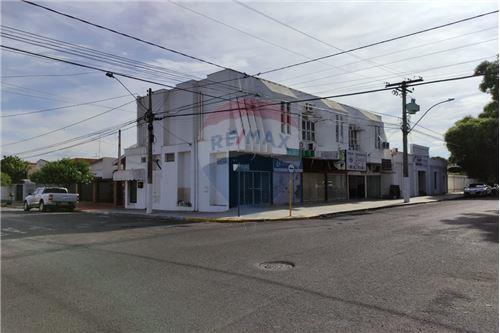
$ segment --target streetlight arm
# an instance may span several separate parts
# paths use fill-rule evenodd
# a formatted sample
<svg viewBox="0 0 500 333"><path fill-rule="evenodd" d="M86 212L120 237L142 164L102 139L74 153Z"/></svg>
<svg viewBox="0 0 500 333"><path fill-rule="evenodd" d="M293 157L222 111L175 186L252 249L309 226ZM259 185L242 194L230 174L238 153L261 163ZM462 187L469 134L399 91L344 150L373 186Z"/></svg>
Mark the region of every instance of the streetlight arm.
<svg viewBox="0 0 500 333"><path fill-rule="evenodd" d="M425 116L430 110L438 105L448 102L450 102L454 100L454 98L449 98L449 99L439 102L433 105L428 109L425 112L417 121L410 129L408 132L409 134L418 124Z"/></svg>

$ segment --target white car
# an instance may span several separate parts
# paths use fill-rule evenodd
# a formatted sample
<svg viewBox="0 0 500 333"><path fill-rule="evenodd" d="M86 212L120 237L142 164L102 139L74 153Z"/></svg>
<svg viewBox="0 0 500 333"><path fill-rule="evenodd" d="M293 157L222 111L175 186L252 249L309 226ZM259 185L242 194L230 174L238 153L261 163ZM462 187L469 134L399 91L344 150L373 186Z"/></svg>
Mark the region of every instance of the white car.
<svg viewBox="0 0 500 333"><path fill-rule="evenodd" d="M490 195L492 191L491 187L486 184L482 183L473 183L464 188L464 195L467 196L486 196Z"/></svg>
<svg viewBox="0 0 500 333"><path fill-rule="evenodd" d="M30 209L35 207L39 209L39 211L45 211L49 208L59 208L63 207L73 211L79 198L79 194L69 193L66 188L58 187L40 187L26 197L24 201L24 210L29 211Z"/></svg>

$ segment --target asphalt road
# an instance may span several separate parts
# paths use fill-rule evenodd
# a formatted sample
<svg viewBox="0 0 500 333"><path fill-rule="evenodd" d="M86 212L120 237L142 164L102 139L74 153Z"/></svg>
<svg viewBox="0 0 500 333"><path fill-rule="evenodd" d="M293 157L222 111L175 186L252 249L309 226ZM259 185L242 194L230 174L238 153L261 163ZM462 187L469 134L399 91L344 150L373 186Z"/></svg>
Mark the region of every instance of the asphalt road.
<svg viewBox="0 0 500 333"><path fill-rule="evenodd" d="M347 215L315 220L235 224L197 223L190 224L81 213L2 212L1 313L2 332L480 332L498 332L498 200L460 200L380 210L360 215ZM295 266L284 271L262 269L258 264L270 261L290 263ZM287 265L266 266L266 268L285 269Z"/></svg>

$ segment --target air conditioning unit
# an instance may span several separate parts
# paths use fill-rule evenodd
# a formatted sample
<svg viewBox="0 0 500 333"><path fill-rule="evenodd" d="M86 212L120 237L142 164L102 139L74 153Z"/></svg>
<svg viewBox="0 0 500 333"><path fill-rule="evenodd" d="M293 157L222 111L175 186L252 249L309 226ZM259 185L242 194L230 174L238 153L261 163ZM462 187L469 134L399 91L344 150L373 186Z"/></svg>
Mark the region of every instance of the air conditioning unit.
<svg viewBox="0 0 500 333"><path fill-rule="evenodd" d="M313 105L309 103L305 103L304 108L303 114L308 115L312 114L313 110Z"/></svg>
<svg viewBox="0 0 500 333"><path fill-rule="evenodd" d="M382 142L382 148L385 149L389 149L390 147L390 143L388 142Z"/></svg>

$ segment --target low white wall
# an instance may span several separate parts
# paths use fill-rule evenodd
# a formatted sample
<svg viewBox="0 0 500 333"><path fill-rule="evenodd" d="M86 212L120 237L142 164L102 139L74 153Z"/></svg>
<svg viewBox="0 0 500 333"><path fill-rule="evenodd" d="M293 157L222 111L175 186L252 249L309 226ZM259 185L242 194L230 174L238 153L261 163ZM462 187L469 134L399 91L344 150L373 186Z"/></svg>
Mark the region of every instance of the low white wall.
<svg viewBox="0 0 500 333"><path fill-rule="evenodd" d="M459 174L448 174L448 191L451 192L462 192L464 188L465 187L472 183L477 182L477 180L475 179L469 178L468 176Z"/></svg>

